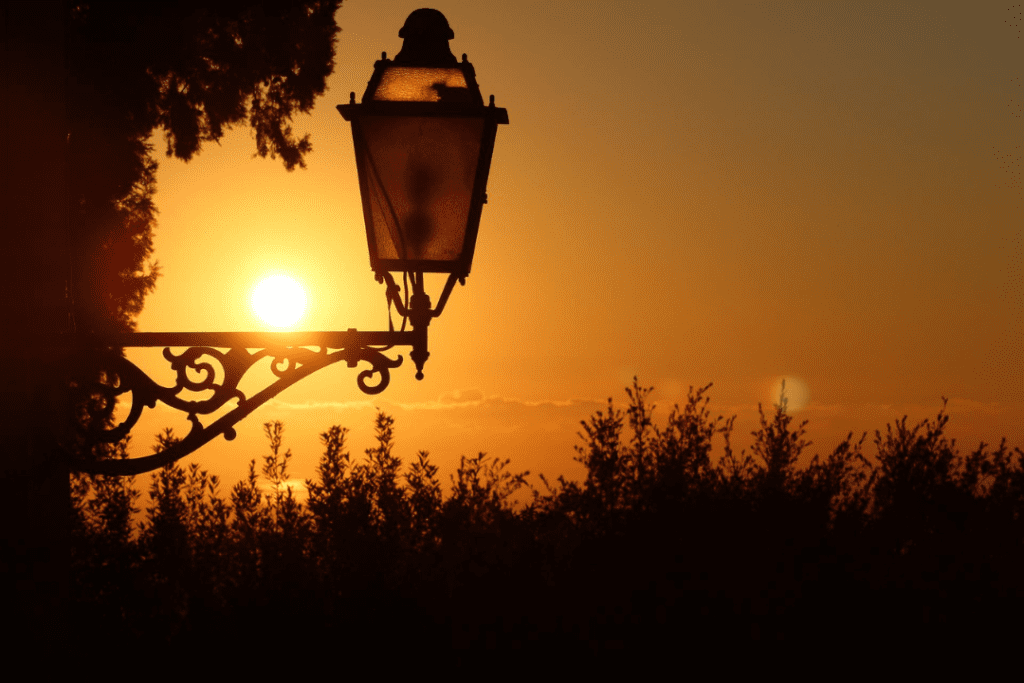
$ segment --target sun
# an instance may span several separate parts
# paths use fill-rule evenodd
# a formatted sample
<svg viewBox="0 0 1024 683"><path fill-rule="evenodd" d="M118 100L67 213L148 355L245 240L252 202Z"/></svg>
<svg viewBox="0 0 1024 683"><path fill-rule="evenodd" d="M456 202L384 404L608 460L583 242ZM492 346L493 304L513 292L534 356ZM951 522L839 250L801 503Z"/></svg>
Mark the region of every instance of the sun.
<svg viewBox="0 0 1024 683"><path fill-rule="evenodd" d="M254 288L252 294L252 307L257 316L264 322L272 326L281 328L293 326L304 314L306 307L306 293L302 286L292 278L284 275L275 275L261 280Z"/></svg>

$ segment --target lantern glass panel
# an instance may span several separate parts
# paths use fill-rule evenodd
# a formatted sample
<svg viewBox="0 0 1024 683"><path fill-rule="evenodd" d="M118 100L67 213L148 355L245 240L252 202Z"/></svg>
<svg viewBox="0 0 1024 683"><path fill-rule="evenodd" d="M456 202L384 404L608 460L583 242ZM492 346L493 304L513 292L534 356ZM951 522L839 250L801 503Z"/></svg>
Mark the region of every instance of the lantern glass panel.
<svg viewBox="0 0 1024 683"><path fill-rule="evenodd" d="M378 258L388 260L399 259L437 261L456 261L462 256L483 134L484 119L468 117L404 117L367 115L360 118L360 126L366 146L364 161Z"/></svg>
<svg viewBox="0 0 1024 683"><path fill-rule="evenodd" d="M386 68L372 98L377 101L457 102L470 103L472 99L462 68L435 68L400 66L391 65Z"/></svg>

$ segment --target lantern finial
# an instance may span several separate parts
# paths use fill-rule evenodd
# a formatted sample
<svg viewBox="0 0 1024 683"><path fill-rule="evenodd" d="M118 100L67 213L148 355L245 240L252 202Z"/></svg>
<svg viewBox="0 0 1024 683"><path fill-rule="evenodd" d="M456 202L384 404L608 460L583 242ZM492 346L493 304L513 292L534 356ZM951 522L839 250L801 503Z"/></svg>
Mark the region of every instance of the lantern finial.
<svg viewBox="0 0 1024 683"><path fill-rule="evenodd" d="M404 39L402 50L396 55L394 63L411 66L432 67L448 67L457 65L457 60L450 50L447 42L455 36L445 17L438 9L421 8L412 12L399 32L399 37Z"/></svg>

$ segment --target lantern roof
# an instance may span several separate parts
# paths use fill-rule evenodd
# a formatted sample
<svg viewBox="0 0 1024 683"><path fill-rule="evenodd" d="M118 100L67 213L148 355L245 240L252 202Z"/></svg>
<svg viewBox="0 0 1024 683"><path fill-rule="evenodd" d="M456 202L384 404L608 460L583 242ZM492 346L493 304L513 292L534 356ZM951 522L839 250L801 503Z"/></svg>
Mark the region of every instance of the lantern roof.
<svg viewBox="0 0 1024 683"><path fill-rule="evenodd" d="M430 67L446 67L455 66L457 62L448 45L448 41L454 38L454 34L443 14L436 9L422 8L414 11L410 14L398 35L404 40L402 49L395 58L395 63L407 66Z"/></svg>
<svg viewBox="0 0 1024 683"><path fill-rule="evenodd" d="M386 51L377 62L361 101L363 105L375 105L386 103L429 103L447 110L483 107L484 103L474 68L464 53L460 62L453 55L447 43L455 36L443 14L436 9L423 8L412 11L398 35L403 39L403 47L393 59L388 59ZM349 104L355 104L354 97Z"/></svg>

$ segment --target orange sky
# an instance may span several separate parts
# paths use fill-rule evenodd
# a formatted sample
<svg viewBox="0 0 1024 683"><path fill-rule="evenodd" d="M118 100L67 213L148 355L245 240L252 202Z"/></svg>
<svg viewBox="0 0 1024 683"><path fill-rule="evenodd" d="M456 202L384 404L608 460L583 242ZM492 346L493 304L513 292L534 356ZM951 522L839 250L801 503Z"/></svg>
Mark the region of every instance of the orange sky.
<svg viewBox="0 0 1024 683"><path fill-rule="evenodd" d="M713 382L711 411L739 417L733 445L744 445L779 376L803 393L813 452L828 450L849 430L870 432L907 413L914 420L934 415L948 397L951 431L966 446L1007 436L1011 445L1024 445L1024 315L1021 149L1022 114L1020 6L1008 3L612 2L573 3L460 0L438 5L456 33L450 48L474 63L483 93L508 109L511 124L500 127L472 273L431 328L431 356L418 383L409 359L378 398L359 393L354 371L339 364L295 386L240 424L235 442L216 441L189 459L234 483L265 449L261 423L281 418L296 478L311 477L320 451L316 435L336 423L351 428L354 457L370 444L374 405L395 414L399 456L407 460L427 448L444 469L478 450L513 459L513 468L573 476L572 449L580 423L612 395L621 406L632 375L654 387L661 416L690 386ZM337 17L342 30L328 93L294 127L313 136L307 169L287 173L279 161L256 159L248 131L238 129L189 164L163 158L158 175L156 254L164 273L139 320L139 331L261 329L249 306L249 289L272 272L287 273L309 287L310 303L303 329L387 329L384 292L369 270L350 129L334 106L363 91L380 51L399 52L398 30L418 2L346 0ZM135 429L136 453L148 452L158 427L184 423L158 408ZM129 356L159 376L158 352L131 352Z"/></svg>

